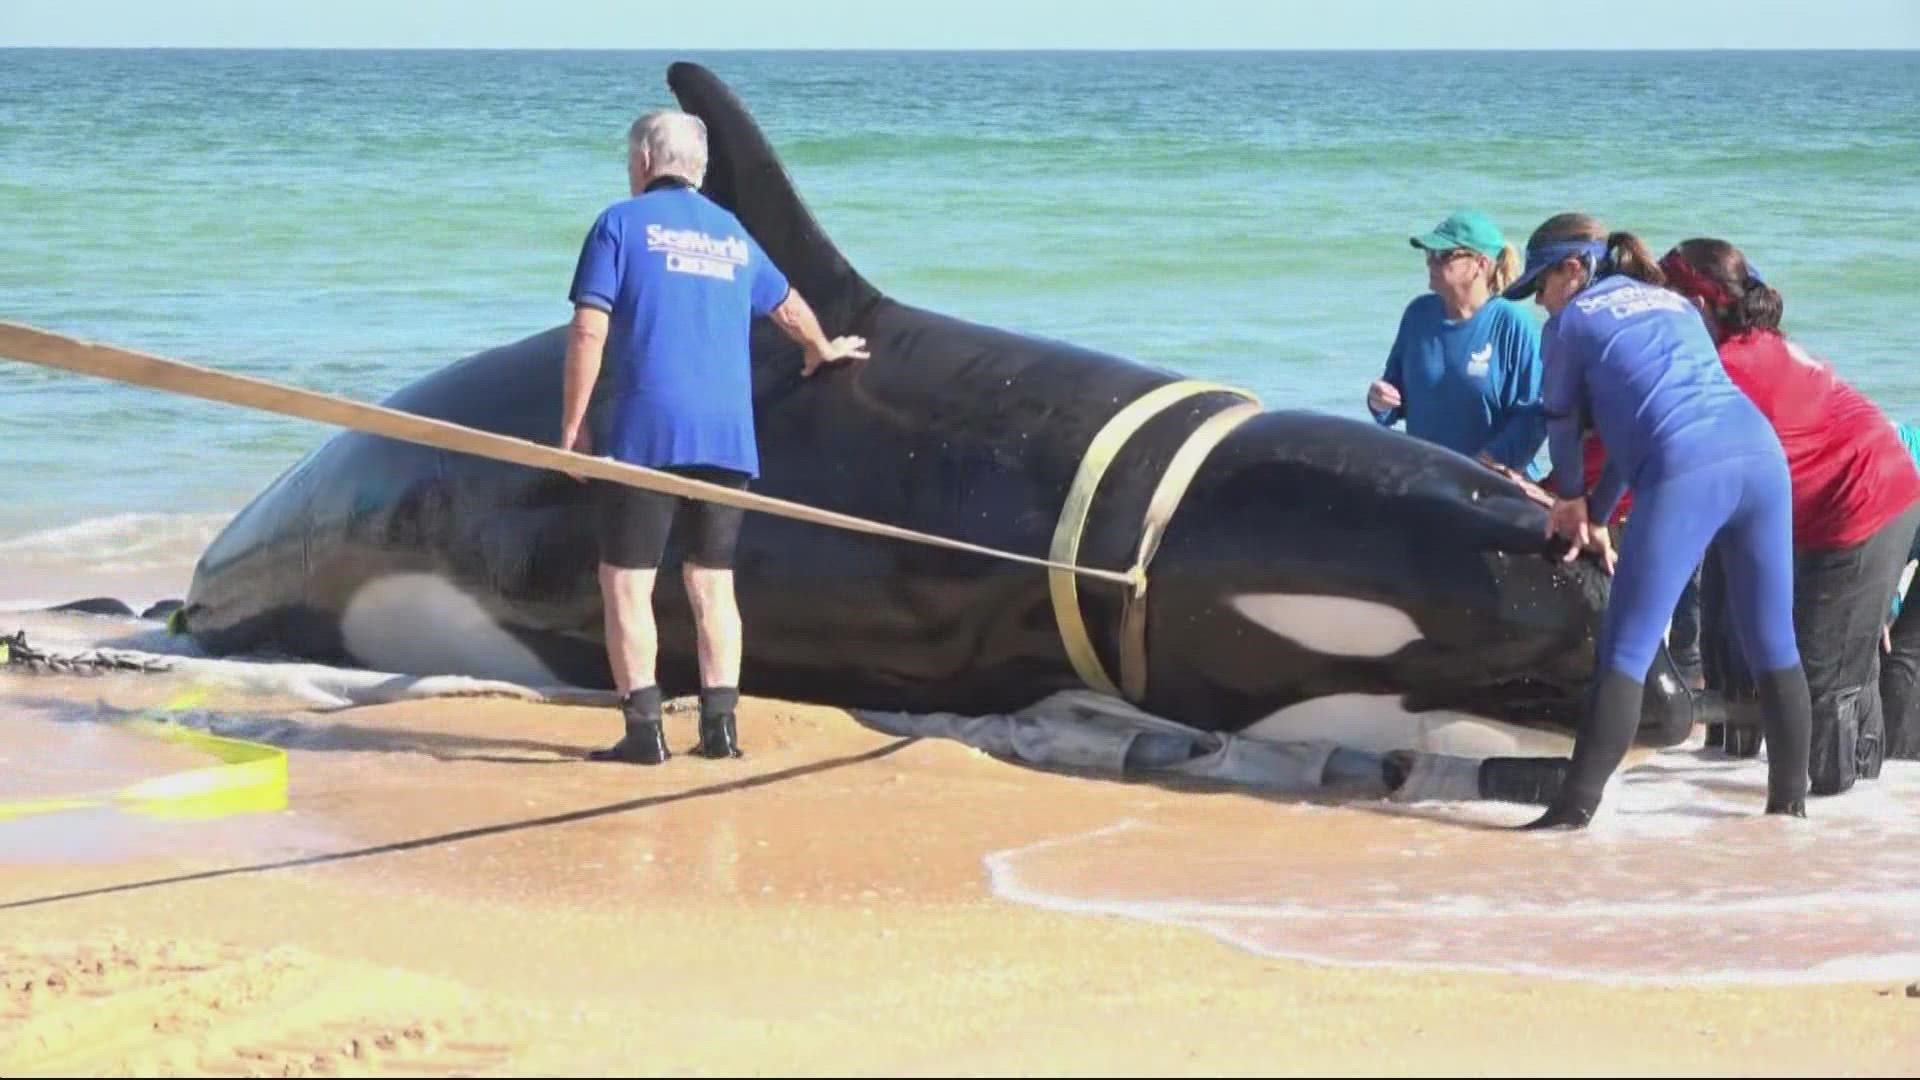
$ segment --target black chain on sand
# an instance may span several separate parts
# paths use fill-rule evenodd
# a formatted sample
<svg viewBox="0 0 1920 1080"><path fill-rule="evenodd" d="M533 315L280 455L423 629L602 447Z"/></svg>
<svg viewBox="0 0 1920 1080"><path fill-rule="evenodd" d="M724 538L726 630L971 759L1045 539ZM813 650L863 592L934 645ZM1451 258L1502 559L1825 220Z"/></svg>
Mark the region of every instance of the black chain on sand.
<svg viewBox="0 0 1920 1080"><path fill-rule="evenodd" d="M0 668L10 673L26 672L35 673L91 675L115 672L163 673L172 668L167 660L93 649L68 654L48 652L28 645L24 629L9 635L0 635L0 652L4 652L4 661Z"/></svg>

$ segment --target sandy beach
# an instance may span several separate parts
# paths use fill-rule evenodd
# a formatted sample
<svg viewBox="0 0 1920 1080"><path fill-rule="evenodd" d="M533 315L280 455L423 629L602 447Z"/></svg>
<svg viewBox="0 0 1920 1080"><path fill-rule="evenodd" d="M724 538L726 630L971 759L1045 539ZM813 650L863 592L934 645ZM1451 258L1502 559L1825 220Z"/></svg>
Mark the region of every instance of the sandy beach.
<svg viewBox="0 0 1920 1080"><path fill-rule="evenodd" d="M1349 807L1032 771L949 742L883 736L841 711L750 698L741 713L745 760L715 763L692 757L693 715L669 715L673 761L656 770L578 760L616 732L612 710L489 699L429 700L312 713L265 701L211 701L226 716L258 715L289 753L288 809L200 823L154 822L119 813L0 822L0 962L7 991L0 1020L0 1075L1052 1074L1599 1074L1603 1073L1908 1074L1920 1069L1920 1002L1883 976L1815 985L1750 985L1734 979L1667 985L1281 959L1187 925L1067 910L1005 898L1014 852L1025 891L1232 894L1236 850L1273 849L1330 900L1386 871L1369 853L1393 845L1465 844L1493 869L1523 859L1544 875L1554 850L1503 833ZM11 717L49 754L96 719L151 709L179 690L168 676L0 676ZM1106 835L1130 822L1126 845L1079 847L1054 859L1032 845ZM1551 951L1574 958L1620 946L1561 930ZM1691 855L1684 843L1661 855L1682 879Z"/></svg>

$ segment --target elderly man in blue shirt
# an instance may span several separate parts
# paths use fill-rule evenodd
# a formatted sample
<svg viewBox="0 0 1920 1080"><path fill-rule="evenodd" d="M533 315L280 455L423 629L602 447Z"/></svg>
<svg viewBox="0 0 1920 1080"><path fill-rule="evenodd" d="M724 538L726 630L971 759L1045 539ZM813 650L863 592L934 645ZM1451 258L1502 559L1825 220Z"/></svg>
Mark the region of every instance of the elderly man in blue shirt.
<svg viewBox="0 0 1920 1080"><path fill-rule="evenodd" d="M813 311L733 214L701 194L708 154L705 125L699 118L675 109L643 115L628 131L630 197L599 214L582 245L569 296L575 308L567 349L560 446L583 453L595 452L584 421L604 362L611 377L609 443L599 451L617 460L744 490L760 471L753 417L749 331L753 318L766 315L805 350L803 375L843 359L867 357L861 337L826 338ZM740 757L735 719L743 645L731 566L743 510L612 483L595 482L594 501L608 654L626 725L620 742L590 755L593 759L658 764L671 757L661 729L662 695L655 679L658 639L651 598L657 571L676 514L692 529L683 569L697 630L701 690L699 755Z"/></svg>

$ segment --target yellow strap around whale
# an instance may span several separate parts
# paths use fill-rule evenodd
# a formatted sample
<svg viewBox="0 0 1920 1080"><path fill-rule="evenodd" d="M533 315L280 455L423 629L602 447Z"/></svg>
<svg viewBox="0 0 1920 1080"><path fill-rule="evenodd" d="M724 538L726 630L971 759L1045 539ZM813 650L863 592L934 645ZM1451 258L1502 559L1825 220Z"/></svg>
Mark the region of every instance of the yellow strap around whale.
<svg viewBox="0 0 1920 1080"><path fill-rule="evenodd" d="M1127 699L1139 704L1145 697L1147 678L1146 635L1146 570L1188 486L1213 449L1243 423L1262 413L1263 407L1254 399L1223 409L1198 426L1171 459L1149 503L1134 564L1139 576L1135 589L1126 599L1120 629L1120 651L1121 687Z"/></svg>
<svg viewBox="0 0 1920 1080"><path fill-rule="evenodd" d="M1142 395L1115 413L1090 441L1064 502L1049 554L1055 563L1074 565L1097 488L1114 459L1136 432L1155 416L1182 401L1207 393L1227 393L1246 398L1257 413L1257 399L1250 392L1231 386L1199 380L1182 380L1164 384ZM1092 689L1118 697L1122 691L1106 671L1091 640L1081 611L1075 574L1049 570L1050 594L1064 649L1078 676ZM1249 413L1241 413L1232 425L1204 422L1175 455L1150 506L1147 525L1155 546L1165 518L1156 526L1152 509L1168 502L1163 493L1169 491L1174 505L1211 447ZM1125 575L1135 597L1145 592L1145 566L1153 550L1143 543L1140 556ZM1164 505L1164 517L1171 517L1173 505ZM1208 438L1195 454L1187 450ZM1139 672L1138 683L1144 687L1144 671Z"/></svg>

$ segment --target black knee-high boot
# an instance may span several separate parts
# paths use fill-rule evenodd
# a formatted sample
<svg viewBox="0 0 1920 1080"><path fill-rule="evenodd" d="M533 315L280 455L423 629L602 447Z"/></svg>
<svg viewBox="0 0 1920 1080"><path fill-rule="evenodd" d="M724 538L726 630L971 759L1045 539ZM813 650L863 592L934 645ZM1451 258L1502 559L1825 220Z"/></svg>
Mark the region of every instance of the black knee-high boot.
<svg viewBox="0 0 1920 1080"><path fill-rule="evenodd" d="M717 687L702 689L700 705L700 741L695 752L702 756L715 759L743 757L738 745L735 714L739 695L738 688Z"/></svg>
<svg viewBox="0 0 1920 1080"><path fill-rule="evenodd" d="M1622 761L1637 731L1644 694L1644 683L1609 669L1594 684L1588 711L1576 735L1575 748L1565 781L1547 812L1522 829L1583 828L1588 825L1601 800L1606 783Z"/></svg>
<svg viewBox="0 0 1920 1080"><path fill-rule="evenodd" d="M622 711L625 723L625 736L612 747L590 752L589 758L598 761L615 761L651 765L661 764L670 757L662 729L662 696L658 686L650 686L632 691L622 702Z"/></svg>
<svg viewBox="0 0 1920 1080"><path fill-rule="evenodd" d="M1808 789L1812 718L1812 708L1808 682L1802 666L1767 672L1758 679L1762 705L1769 774L1766 813L1804 817Z"/></svg>

